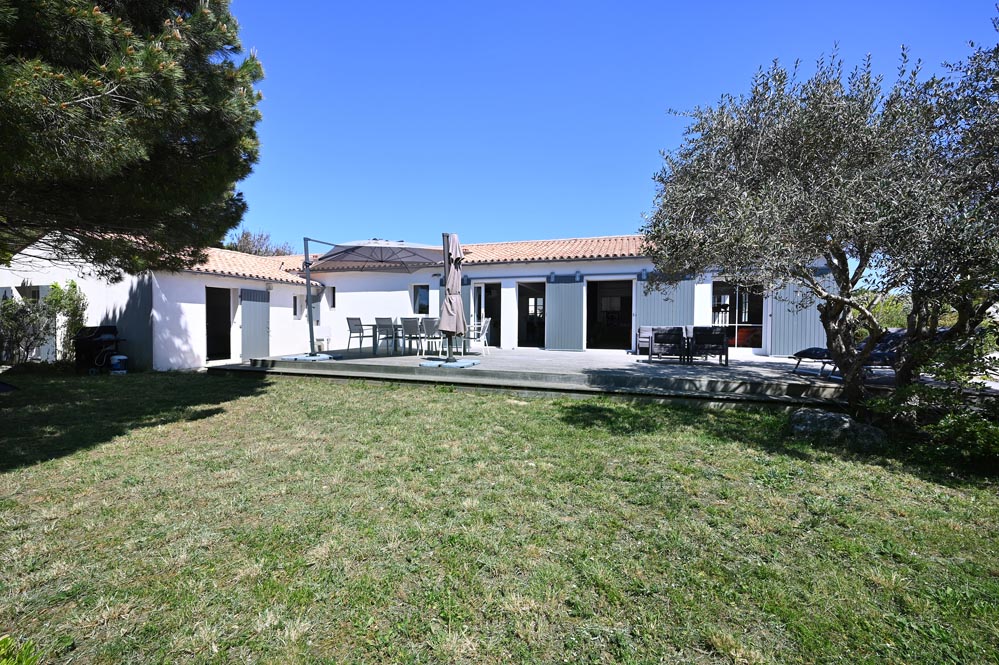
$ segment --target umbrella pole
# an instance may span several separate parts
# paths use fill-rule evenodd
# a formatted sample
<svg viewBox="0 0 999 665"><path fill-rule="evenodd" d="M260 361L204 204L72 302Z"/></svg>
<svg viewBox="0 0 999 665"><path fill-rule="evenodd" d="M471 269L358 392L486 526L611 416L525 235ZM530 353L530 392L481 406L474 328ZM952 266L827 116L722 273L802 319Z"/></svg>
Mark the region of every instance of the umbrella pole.
<svg viewBox="0 0 999 665"><path fill-rule="evenodd" d="M447 284L449 275L452 268L452 260L449 251L449 245L450 233L442 233L444 257L444 283ZM457 362L453 354L453 344L454 332L447 333L448 353L445 362L450 363Z"/></svg>
<svg viewBox="0 0 999 665"><path fill-rule="evenodd" d="M312 314L312 294L311 273L310 269L311 263L309 251L309 238L304 237L304 262L306 285L306 313L308 321L310 348L309 356L316 356L315 343L315 335Z"/></svg>

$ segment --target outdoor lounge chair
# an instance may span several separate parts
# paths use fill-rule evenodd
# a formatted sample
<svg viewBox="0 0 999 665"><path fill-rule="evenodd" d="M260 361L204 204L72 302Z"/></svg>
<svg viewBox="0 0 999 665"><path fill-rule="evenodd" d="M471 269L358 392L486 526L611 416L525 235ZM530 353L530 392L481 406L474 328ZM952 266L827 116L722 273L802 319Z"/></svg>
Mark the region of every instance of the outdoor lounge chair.
<svg viewBox="0 0 999 665"><path fill-rule="evenodd" d="M675 326L673 327L653 327L650 340L648 344L648 354L650 363L654 354L660 360L663 356L670 357L675 357L682 363L688 362L690 346L688 338L685 336L683 327Z"/></svg>
<svg viewBox="0 0 999 665"><path fill-rule="evenodd" d="M878 342L865 362L864 367L869 370L878 367L884 367L894 369L898 354L898 350L905 338L905 329L895 329L885 333ZM817 347L811 347L797 352L791 356L797 360L796 364L792 372L796 373L803 360L820 363L819 375L822 376L828 366L832 368L829 373L829 377L838 372L827 348ZM858 352L863 350L868 342L869 338L857 344Z"/></svg>
<svg viewBox="0 0 999 665"><path fill-rule="evenodd" d="M359 317L347 317L347 321L349 330L347 349L349 352L351 340L355 338L359 340L359 351L363 344L363 340L366 338L374 339L374 332L366 333L366 329Z"/></svg>
<svg viewBox="0 0 999 665"><path fill-rule="evenodd" d="M796 364L792 371L793 373L797 373L799 367L803 361L815 362L820 363L819 374L821 377L825 373L827 366L834 365L834 361L831 358L828 349L820 347L810 347L794 353L791 357L797 360Z"/></svg>
<svg viewBox="0 0 999 665"><path fill-rule="evenodd" d="M718 326L693 326L689 350L689 356L692 362L694 356L707 358L709 356L718 356L719 363L728 366L729 362L729 351L728 336L725 328Z"/></svg>

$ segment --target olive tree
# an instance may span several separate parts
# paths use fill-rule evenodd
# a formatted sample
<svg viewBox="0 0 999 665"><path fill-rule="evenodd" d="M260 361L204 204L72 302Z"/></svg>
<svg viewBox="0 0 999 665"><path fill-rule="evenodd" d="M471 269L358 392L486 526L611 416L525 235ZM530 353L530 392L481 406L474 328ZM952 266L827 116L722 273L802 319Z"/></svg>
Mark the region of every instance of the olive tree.
<svg viewBox="0 0 999 665"><path fill-rule="evenodd" d="M882 296L904 287L908 274L893 268L899 242L909 243L910 230L927 228L950 216L945 161L935 136L937 117L929 84L919 82L918 69L909 68L903 55L903 65L891 87L873 73L869 59L847 74L837 56L818 61L814 74L802 81L797 66L789 70L776 63L757 73L747 96L724 95L715 106L697 108L685 114L691 120L680 148L663 154L665 165L655 177L658 187L654 211L648 215L643 230L645 247L657 267L656 287L665 289L677 275L721 271L729 282L775 289L789 283L801 285L805 300L788 306L817 305L831 357L842 374L846 396L855 405L863 395L863 365L875 344L857 349L858 332L864 331L875 343L885 330L875 311Z"/></svg>
<svg viewBox="0 0 999 665"><path fill-rule="evenodd" d="M911 352L904 354L898 369L901 384L907 384L931 358L936 342L972 350L976 345L968 341L999 300L999 120L999 43L990 47L976 47L966 60L948 66L948 75L934 83L932 90L934 106L937 110L937 141L945 156L951 205L948 214L932 219L930 223L911 228L898 240L899 252L889 269L896 272L895 279L905 283L912 302L907 325ZM938 329L945 316L947 320L947 331L940 333ZM993 25L999 32L999 19L993 19Z"/></svg>

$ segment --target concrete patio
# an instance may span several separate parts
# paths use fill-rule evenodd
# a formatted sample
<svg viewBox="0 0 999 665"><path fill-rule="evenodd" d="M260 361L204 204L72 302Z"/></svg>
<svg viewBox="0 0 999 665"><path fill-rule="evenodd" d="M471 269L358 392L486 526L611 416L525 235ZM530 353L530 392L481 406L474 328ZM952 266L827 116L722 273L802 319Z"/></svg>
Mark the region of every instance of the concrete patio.
<svg viewBox="0 0 999 665"><path fill-rule="evenodd" d="M806 405L839 408L840 383L825 377L820 377L814 369L802 368L794 374L794 360L753 355L744 349L733 349L729 366L718 365L717 359L696 360L690 365L680 364L673 359L661 361L614 350L595 350L572 352L525 349L510 350L491 348L489 354L471 353L463 357L480 361L476 366L460 369L421 367L420 362L439 357L431 354L374 355L367 347L360 351L356 349L325 352L342 356L341 360L309 361L274 357L233 365L219 365L208 368L210 373L257 373L316 376L342 380L365 380L447 385L459 388L491 389L528 393L557 393L579 395L607 394L616 396L691 401L717 406L744 404L788 408Z"/></svg>

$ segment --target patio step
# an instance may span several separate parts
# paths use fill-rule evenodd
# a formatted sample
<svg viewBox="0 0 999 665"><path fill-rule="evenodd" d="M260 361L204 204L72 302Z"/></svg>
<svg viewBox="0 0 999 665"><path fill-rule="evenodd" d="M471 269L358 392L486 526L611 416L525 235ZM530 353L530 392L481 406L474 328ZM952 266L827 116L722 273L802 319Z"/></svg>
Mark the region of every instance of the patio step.
<svg viewBox="0 0 999 665"><path fill-rule="evenodd" d="M254 372L258 373L320 376L345 380L378 380L500 389L506 390L669 398L793 406L802 405L838 406L839 387L790 379L786 381L749 380L742 378L651 376L642 372L617 369L597 369L579 372L550 372L519 370L499 370L477 367L459 370L375 363L300 362L280 359L255 359L248 364L232 365L209 368L210 373Z"/></svg>

